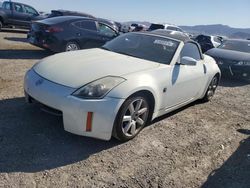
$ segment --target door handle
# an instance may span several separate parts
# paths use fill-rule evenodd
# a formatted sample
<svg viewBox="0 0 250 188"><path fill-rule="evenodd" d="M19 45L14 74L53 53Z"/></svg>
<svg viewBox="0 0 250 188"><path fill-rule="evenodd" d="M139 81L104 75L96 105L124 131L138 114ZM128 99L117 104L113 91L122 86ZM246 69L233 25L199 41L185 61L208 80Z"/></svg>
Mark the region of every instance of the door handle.
<svg viewBox="0 0 250 188"><path fill-rule="evenodd" d="M208 73L207 72L207 69L205 64L203 64L204 74Z"/></svg>

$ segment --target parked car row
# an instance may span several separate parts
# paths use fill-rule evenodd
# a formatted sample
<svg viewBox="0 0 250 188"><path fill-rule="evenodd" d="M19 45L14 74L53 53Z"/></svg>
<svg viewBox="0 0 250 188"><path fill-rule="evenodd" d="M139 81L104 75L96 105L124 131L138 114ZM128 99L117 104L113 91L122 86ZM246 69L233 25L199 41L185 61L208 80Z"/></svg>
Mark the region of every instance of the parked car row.
<svg viewBox="0 0 250 188"><path fill-rule="evenodd" d="M0 8L0 30L4 27L19 27L31 29L30 28L32 21L41 20L48 18L63 16L79 16L84 17L91 18L95 19L96 18L92 15L86 13L73 11L63 10L52 10L50 14L40 14L37 10L30 6L22 3L9 1L5 1ZM106 19L99 18L100 20L101 21L111 26L118 31L119 31L121 27L121 23L111 21Z"/></svg>
<svg viewBox="0 0 250 188"><path fill-rule="evenodd" d="M36 46L56 52L72 51L65 53L60 53L44 59L31 68L26 74L24 82L25 97L28 103L38 103L49 112L62 116L65 130L75 134L108 140L113 136L122 141L127 141L138 135L145 125L156 118L186 105L197 100L210 101L214 95L222 74L227 73L233 76L239 76L245 78L250 78L250 40L230 40L215 36L200 35L193 39L178 26L167 24L158 24L152 23L149 28L141 24L131 24L128 28L129 33L122 34L119 32L127 28L116 22L101 18L97 18L88 14L69 11L55 10L45 18L41 18L37 11L28 5L12 2L4 2L3 7L0 11L0 16L9 14L1 22L3 27L14 24L30 27L27 37L29 42ZM28 9L36 12L19 20L16 20L26 14ZM75 50L86 49L79 51Z"/></svg>

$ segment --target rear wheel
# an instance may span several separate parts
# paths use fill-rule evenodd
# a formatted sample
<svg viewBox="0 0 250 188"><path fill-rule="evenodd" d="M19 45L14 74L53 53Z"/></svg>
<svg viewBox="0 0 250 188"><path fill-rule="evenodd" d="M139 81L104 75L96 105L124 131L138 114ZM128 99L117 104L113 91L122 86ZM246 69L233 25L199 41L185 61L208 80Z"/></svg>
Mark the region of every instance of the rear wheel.
<svg viewBox="0 0 250 188"><path fill-rule="evenodd" d="M144 96L133 96L135 97L128 98L124 103L118 113L114 126L114 131L113 135L118 139L125 142L126 141L130 140L136 136L141 131L148 121L149 117L150 108L146 97Z"/></svg>
<svg viewBox="0 0 250 188"><path fill-rule="evenodd" d="M65 47L65 48L66 53L68 51L73 51L80 50L80 46L75 42L68 42Z"/></svg>
<svg viewBox="0 0 250 188"><path fill-rule="evenodd" d="M205 102L211 101L211 99L212 99L214 95L219 82L219 78L218 76L214 76L209 85L205 95L203 99L201 100Z"/></svg>

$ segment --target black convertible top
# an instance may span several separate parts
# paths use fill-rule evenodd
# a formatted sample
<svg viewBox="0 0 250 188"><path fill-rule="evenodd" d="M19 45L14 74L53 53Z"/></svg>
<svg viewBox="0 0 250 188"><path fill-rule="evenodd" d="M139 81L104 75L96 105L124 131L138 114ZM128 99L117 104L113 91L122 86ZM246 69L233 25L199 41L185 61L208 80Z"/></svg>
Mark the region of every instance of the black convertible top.
<svg viewBox="0 0 250 188"><path fill-rule="evenodd" d="M168 30L162 29L157 29L159 30L155 30L148 33L159 35L166 37L172 38L183 42L185 43L189 41L192 41L187 35L181 32L177 31Z"/></svg>
<svg viewBox="0 0 250 188"><path fill-rule="evenodd" d="M50 25L57 24L69 21L70 21L74 22L72 21L85 20L94 20L96 19L86 17L76 16L58 16L60 17L55 17L49 18L42 20L36 21L36 23L40 23Z"/></svg>
<svg viewBox="0 0 250 188"><path fill-rule="evenodd" d="M91 18L95 18L94 16L83 12L72 11L68 10L64 10L58 9L60 10L51 10L51 16L50 14L49 18L52 17L56 17L52 15L54 15L54 14L58 16L79 16Z"/></svg>

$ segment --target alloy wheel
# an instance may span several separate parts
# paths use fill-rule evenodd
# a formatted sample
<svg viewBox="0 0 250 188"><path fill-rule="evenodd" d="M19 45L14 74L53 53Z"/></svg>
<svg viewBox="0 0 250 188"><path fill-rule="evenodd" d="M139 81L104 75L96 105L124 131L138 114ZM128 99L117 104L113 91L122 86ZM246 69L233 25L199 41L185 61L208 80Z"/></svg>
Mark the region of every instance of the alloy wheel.
<svg viewBox="0 0 250 188"><path fill-rule="evenodd" d="M79 46L75 43L68 43L66 46L66 50L64 51L74 51L79 50Z"/></svg>
<svg viewBox="0 0 250 188"><path fill-rule="evenodd" d="M147 102L142 98L138 98L138 99L133 100L128 106L123 116L122 123L122 133L128 137L132 137L138 133L142 128L145 124L147 120L149 112L149 107Z"/></svg>
<svg viewBox="0 0 250 188"><path fill-rule="evenodd" d="M207 95L207 96L209 100L214 96L216 88L217 88L218 84L218 78L216 77L214 77L211 82L208 88Z"/></svg>

